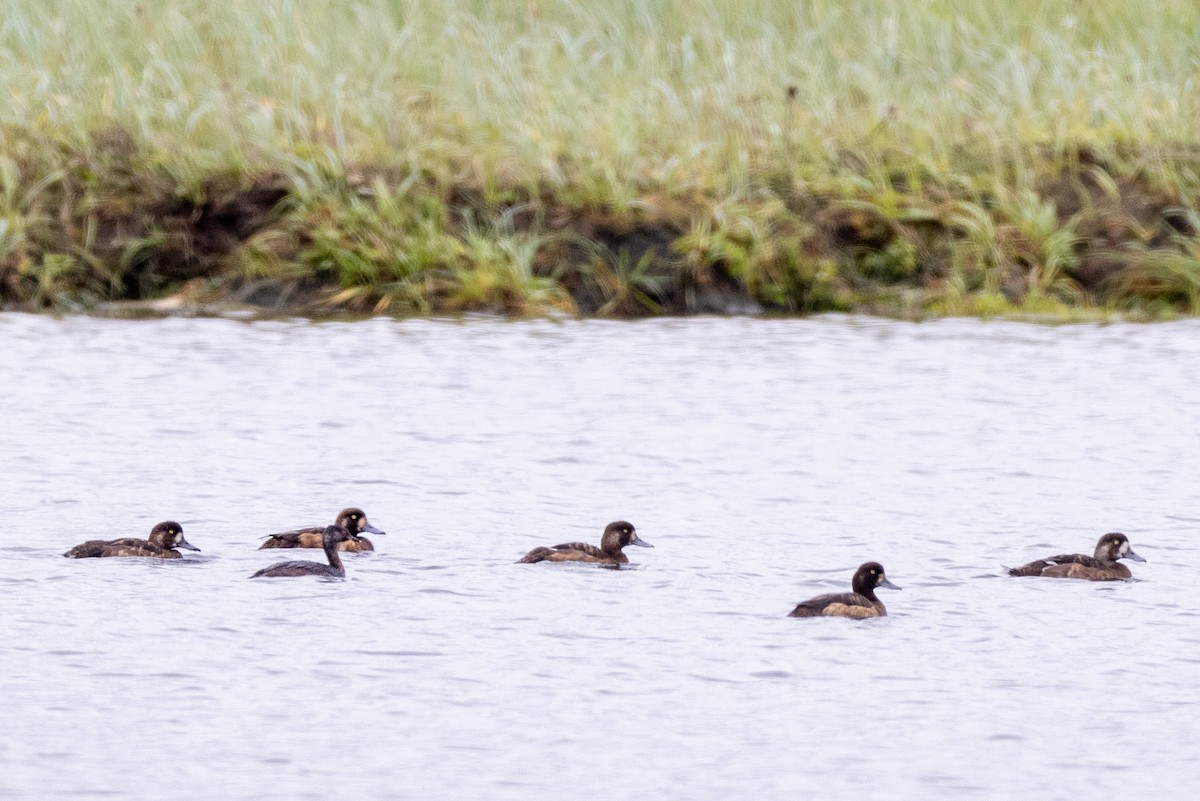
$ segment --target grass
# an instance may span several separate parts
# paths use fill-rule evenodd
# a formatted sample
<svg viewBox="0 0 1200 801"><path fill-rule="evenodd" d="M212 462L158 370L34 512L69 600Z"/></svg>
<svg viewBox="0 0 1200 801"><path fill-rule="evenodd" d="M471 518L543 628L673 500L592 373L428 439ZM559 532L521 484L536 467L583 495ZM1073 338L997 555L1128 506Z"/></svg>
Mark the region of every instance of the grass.
<svg viewBox="0 0 1200 801"><path fill-rule="evenodd" d="M601 8L574 0L360 0L356 2L192 0L0 0L0 302L10 307L86 309L101 301L173 294L406 314L485 310L524 315L555 311L631 315L751 308L788 312L861 309L906 314L1069 314L1078 309L1169 315L1200 313L1200 141L1200 9L1183 0L1163 0L1149 8L1113 0L1019 0L970 4L923 0L899 6L884 0L607 0Z"/></svg>

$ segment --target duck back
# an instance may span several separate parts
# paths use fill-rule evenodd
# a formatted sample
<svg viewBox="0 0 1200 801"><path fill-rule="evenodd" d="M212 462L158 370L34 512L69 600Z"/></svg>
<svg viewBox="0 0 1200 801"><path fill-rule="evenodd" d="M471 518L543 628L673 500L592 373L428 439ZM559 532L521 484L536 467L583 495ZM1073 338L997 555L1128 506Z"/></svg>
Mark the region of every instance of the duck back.
<svg viewBox="0 0 1200 801"><path fill-rule="evenodd" d="M137 557L176 559L182 558L181 554L171 549L163 548L146 540L135 538L123 538L109 541L95 540L85 542L72 548L63 555L69 558Z"/></svg>
<svg viewBox="0 0 1200 801"><path fill-rule="evenodd" d="M1074 554L1058 556L1036 561L1008 571L1010 576L1033 576L1082 579L1095 581L1118 580L1131 578L1132 574L1128 567L1118 562L1101 560L1085 555Z"/></svg>
<svg viewBox="0 0 1200 801"><path fill-rule="evenodd" d="M1015 568L1010 568L1007 573L1011 576L1035 576L1042 575L1043 571L1058 564L1073 563L1077 560L1081 560L1085 564L1089 561L1095 562L1094 558L1078 554L1063 554L1044 559L1040 559Z"/></svg>
<svg viewBox="0 0 1200 801"><path fill-rule="evenodd" d="M271 535L258 549L295 548L304 548L319 549L323 547L323 536L324 528L317 527L279 533ZM374 551L373 544L364 537L359 536L358 540L349 540L339 543L338 550L348 552Z"/></svg>
<svg viewBox="0 0 1200 801"><path fill-rule="evenodd" d="M258 549L297 548L323 548L323 528L305 528L271 535Z"/></svg>
<svg viewBox="0 0 1200 801"><path fill-rule="evenodd" d="M259 570L250 577L292 577L312 575L320 576L345 577L344 568L305 560L297 560L277 564Z"/></svg>
<svg viewBox="0 0 1200 801"><path fill-rule="evenodd" d="M1008 574L1012 576L1035 576L1065 578L1075 578L1091 580L1116 580L1130 578L1132 574L1126 566L1118 562L1101 560L1094 557L1080 554L1066 554L1038 560L1016 568L1009 569Z"/></svg>
<svg viewBox="0 0 1200 801"><path fill-rule="evenodd" d="M799 603L788 617L812 617L833 616L859 619L886 616L886 610L883 604L877 600L873 602L864 596L856 593L838 593L819 596Z"/></svg>
<svg viewBox="0 0 1200 801"><path fill-rule="evenodd" d="M587 543L577 542L559 544L552 547L539 547L532 550L521 559L518 563L561 562L617 563L618 559L606 553L598 547Z"/></svg>

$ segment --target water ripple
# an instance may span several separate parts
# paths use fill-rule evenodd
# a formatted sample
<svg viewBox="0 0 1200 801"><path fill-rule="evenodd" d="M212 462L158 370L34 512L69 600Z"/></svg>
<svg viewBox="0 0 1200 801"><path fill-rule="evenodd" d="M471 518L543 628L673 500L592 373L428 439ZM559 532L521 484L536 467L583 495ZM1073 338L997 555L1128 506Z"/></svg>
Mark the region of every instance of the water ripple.
<svg viewBox="0 0 1200 801"><path fill-rule="evenodd" d="M1187 589L1198 567L1194 486L1200 452L1186 436L1200 421L1194 383L1200 324L1047 327L956 319L917 324L832 316L806 320L542 321L112 321L3 314L0 371L7 437L0 458L6 516L0 573L4 593L5 699L15 734L0 744L0 797L301 799L334 797L715 798L860 795L863 774L901 797L1025 796L1076 785L1112 799L1133 785L1148 797L1179 797L1199 729L1189 700L1196 673L1200 602ZM251 572L288 556L255 551L263 535L333 515L353 503L386 531L373 554L346 554L347 581L248 581ZM1150 562L1132 565L1136 580L1112 585L1009 579L1000 566L1092 547L1101 532L1122 529ZM202 552L179 563L63 559L59 554L83 539L145 531L160 519L179 519ZM874 621L786 619L798 600L848 589L854 568L871 558L905 589L883 596L891 617ZM605 523L629 518L655 549L630 548L631 570L512 563L536 544L598 540ZM856 720L874 723L869 754Z"/></svg>

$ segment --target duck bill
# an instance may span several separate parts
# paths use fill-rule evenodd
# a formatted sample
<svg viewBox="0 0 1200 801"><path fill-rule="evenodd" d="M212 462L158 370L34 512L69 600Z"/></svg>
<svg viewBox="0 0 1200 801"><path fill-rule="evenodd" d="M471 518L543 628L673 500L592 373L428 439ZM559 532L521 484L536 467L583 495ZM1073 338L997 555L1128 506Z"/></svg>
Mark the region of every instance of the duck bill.
<svg viewBox="0 0 1200 801"><path fill-rule="evenodd" d="M361 529L361 533L368 533L376 535L386 535L386 532L379 529L375 527L369 523L364 523Z"/></svg>
<svg viewBox="0 0 1200 801"><path fill-rule="evenodd" d="M902 588L897 585L893 583L885 577L881 581L878 586L890 589L897 590L902 590Z"/></svg>
<svg viewBox="0 0 1200 801"><path fill-rule="evenodd" d="M185 539L181 537L174 545L175 548L180 548L200 553L201 549L191 544Z"/></svg>
<svg viewBox="0 0 1200 801"><path fill-rule="evenodd" d="M630 544L642 547L653 548L654 546L641 538L635 534Z"/></svg>
<svg viewBox="0 0 1200 801"><path fill-rule="evenodd" d="M1147 561L1142 557L1133 551L1129 549L1121 558L1131 559L1133 561L1143 563Z"/></svg>

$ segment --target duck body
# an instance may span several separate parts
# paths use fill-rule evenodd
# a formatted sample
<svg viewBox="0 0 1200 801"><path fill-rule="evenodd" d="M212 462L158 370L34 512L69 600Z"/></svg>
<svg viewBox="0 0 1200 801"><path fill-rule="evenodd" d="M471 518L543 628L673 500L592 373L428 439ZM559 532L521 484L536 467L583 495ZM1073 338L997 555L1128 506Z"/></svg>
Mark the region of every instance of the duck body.
<svg viewBox="0 0 1200 801"><path fill-rule="evenodd" d="M63 555L69 558L135 557L145 557L171 559L179 559L183 556L174 549L162 548L147 540L136 538L122 538L108 541L100 540L88 541L74 547Z"/></svg>
<svg viewBox="0 0 1200 801"><path fill-rule="evenodd" d="M337 566L305 560L294 560L276 564L253 573L251 578L276 577L293 577L314 575L344 578L345 574L344 566L339 563Z"/></svg>
<svg viewBox="0 0 1200 801"><path fill-rule="evenodd" d="M356 536L339 544L339 550L349 552L374 551L373 543L365 537L361 536L362 531L382 536L387 533L370 524L364 512L355 506L341 510L333 525L342 526ZM326 526L314 526L271 535L258 549L293 548L324 548L323 539Z"/></svg>
<svg viewBox="0 0 1200 801"><path fill-rule="evenodd" d="M181 526L173 521L165 521L155 525L147 539L135 538L122 538L111 540L93 540L82 543L65 552L64 556L70 558L140 557L168 559L179 559L183 557L176 548L197 551L201 550L185 540Z"/></svg>
<svg viewBox="0 0 1200 801"><path fill-rule="evenodd" d="M565 543L550 547L538 547L528 552L518 563L558 562L579 562L612 565L629 564L629 559L623 552L623 548L628 545L653 548L654 546L639 538L632 524L624 521L615 521L606 527L599 547L587 543L577 542Z"/></svg>
<svg viewBox="0 0 1200 801"><path fill-rule="evenodd" d="M859 567L852 580L852 593L835 593L818 596L800 603L789 613L789 617L842 617L856 619L861 619L887 616L886 606L875 596L875 588L882 587L898 590L902 589L889 581L882 566L876 562L868 562Z"/></svg>
<svg viewBox="0 0 1200 801"><path fill-rule="evenodd" d="M798 604L788 616L793 617L816 617L831 616L858 619L887 616L887 611L883 603L860 594L852 593L834 593L818 596Z"/></svg>
<svg viewBox="0 0 1200 801"><path fill-rule="evenodd" d="M1139 562L1146 560L1133 551L1126 535L1116 532L1103 535L1098 542L1093 556L1078 554L1064 554L1034 561L1016 568L1009 569L1008 574L1012 576L1033 576L1101 581L1127 580L1132 578L1132 573L1126 565L1120 563L1121 558Z"/></svg>
<svg viewBox="0 0 1200 801"><path fill-rule="evenodd" d="M344 526L330 525L323 531L323 547L329 564L303 560L297 560L278 563L260 570L253 574L250 578L273 577L321 576L340 578L345 578L345 570L338 552L338 547L342 542L353 539L358 536L349 532Z"/></svg>
<svg viewBox="0 0 1200 801"><path fill-rule="evenodd" d="M272 535L258 549L305 548L315 549L323 547L323 527L311 527ZM360 537L358 541L349 540L339 544L339 550L346 552L374 551L373 543L368 539Z"/></svg>

